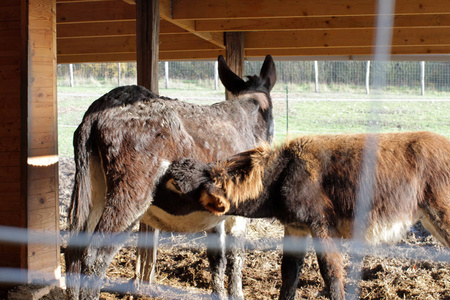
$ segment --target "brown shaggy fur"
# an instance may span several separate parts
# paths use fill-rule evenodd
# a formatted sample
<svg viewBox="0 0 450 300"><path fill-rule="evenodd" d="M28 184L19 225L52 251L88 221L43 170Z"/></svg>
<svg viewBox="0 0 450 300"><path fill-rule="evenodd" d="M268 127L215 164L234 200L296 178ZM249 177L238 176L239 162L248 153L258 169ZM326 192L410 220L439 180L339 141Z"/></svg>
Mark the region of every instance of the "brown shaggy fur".
<svg viewBox="0 0 450 300"><path fill-rule="evenodd" d="M344 299L344 273L341 255L337 253L332 237L349 238L353 236L357 213L357 201L364 201L369 207L367 220L357 226L365 228L364 237L369 244L399 239L418 219L432 234L446 246L450 248L450 141L445 137L429 132L411 132L407 133L333 135L304 136L290 141L273 150L266 146L242 153L210 165L194 163L183 177L175 162L167 173L178 171L176 181L192 181L190 176L203 169L207 176L196 186L182 185L191 188L181 194L188 198L197 195L193 190L200 187L201 203L204 208L218 215L229 214L250 217L276 217L296 235L311 234L327 252L317 253L320 270L332 299ZM288 272L286 263L283 267L283 283L280 299L291 299L295 294L296 276ZM373 154L374 169L369 170L367 178L361 175L366 150ZM286 287L284 281L289 281L291 286Z"/></svg>
<svg viewBox="0 0 450 300"><path fill-rule="evenodd" d="M223 162L218 162L217 166L214 166L211 171L211 177L217 186L225 191L226 197L231 200L237 205L240 201L244 201L250 199L256 199L260 194L263 189L264 166L276 157L276 153L271 151L271 147L268 143L264 143L256 149L237 155ZM242 168L242 166L250 166L250 168Z"/></svg>
<svg viewBox="0 0 450 300"><path fill-rule="evenodd" d="M204 161L214 161L256 147L260 141L271 141L273 134L273 119L270 92L276 81L275 63L269 54L264 62L259 76L250 76L246 82L230 70L223 57L219 56L219 76L225 87L235 95L234 99L208 106L191 104L158 96L140 86L128 86L116 88L91 104L74 135L74 147L76 167L75 181L69 216L73 239L80 232L93 232L101 234L90 240L87 247L68 247L66 254L68 294L73 299L98 299L103 278L114 255L121 246L119 242L107 247L100 245L107 242L111 233L129 232L139 220L151 226L158 225L162 230L170 226L176 231L183 225L163 218L168 216L163 209L156 217L151 206L156 187L168 164L177 158L188 156ZM224 298L225 251L218 250L210 254L213 273L213 290ZM239 250L230 253L232 274L229 287L230 295L238 299L242 298L240 274L243 258L235 257ZM204 223L200 216L192 220L198 231L212 228L221 222L224 218L208 218Z"/></svg>

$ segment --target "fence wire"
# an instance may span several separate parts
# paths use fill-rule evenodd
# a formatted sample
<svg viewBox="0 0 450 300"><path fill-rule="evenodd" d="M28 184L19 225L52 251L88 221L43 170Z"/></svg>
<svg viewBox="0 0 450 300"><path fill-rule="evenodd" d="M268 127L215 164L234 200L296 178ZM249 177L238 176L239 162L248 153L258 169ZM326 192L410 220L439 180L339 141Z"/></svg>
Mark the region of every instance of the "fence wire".
<svg viewBox="0 0 450 300"><path fill-rule="evenodd" d="M424 77L421 73L420 62L396 61L389 61L389 47L384 47L391 38L391 26L386 26L392 23L394 0L379 0L378 22L385 26L378 26L375 58L370 65L369 76L370 85L376 92L372 100L367 122L369 132L379 132L382 94L391 88L403 88L409 93L413 91L420 93L421 78L423 77L427 91L450 91L450 62L426 62ZM338 250L354 256L358 259L366 255L384 256L443 262L450 262L450 251L427 248L426 252L418 250L424 246L398 245L369 245L364 242L363 235L371 205L376 167L375 153L377 148L377 140L373 139L366 149L362 170L362 182L366 183L367 190L359 189L358 206L354 231L356 238L349 240L335 239ZM113 83L119 85L134 83L136 79L136 63L110 64L88 64L58 65L58 86ZM346 90L349 86L356 92L365 93L367 81L366 77L368 64L364 61L319 61L319 84L325 88L321 90L335 91ZM159 66L159 78L163 82L168 68L170 79L177 82L187 89L200 85L213 89L215 80L215 62L169 62L167 69L162 61ZM56 233L42 232L10 227L0 227L0 242L15 244L46 244L67 246L68 232ZM289 62L282 61L276 62L277 68L278 84L296 84L304 86L304 90L313 91L315 82L314 65L313 61L297 61ZM263 247L246 240L245 249L266 251L279 250L282 245L285 253L308 252L311 246L319 253L327 251L318 240L307 238L284 237L284 243L278 239L268 239ZM136 240L141 233L116 234L104 239L105 235L81 233L71 239L71 246L86 247L92 239L108 243L98 245L107 247L113 244L121 244L132 236L131 242L126 242L125 245L136 246ZM159 285L153 285L137 290L133 281L110 283L107 290L114 292L130 292L153 297L169 289L181 295L192 294L182 289ZM27 271L19 269L0 268L0 281L5 283L26 284L29 277ZM246 61L244 74L258 74L261 66L260 62ZM211 245L210 240L216 238L199 234L190 236L194 239L201 239L201 243L191 244L192 248ZM152 238L141 239L139 247L154 247ZM158 247L178 247L170 242L160 242ZM350 275L356 279L361 278L361 273L357 271ZM36 280L37 284L49 284ZM350 294L358 294L354 289ZM152 233L144 233L147 237Z"/></svg>
<svg viewBox="0 0 450 300"><path fill-rule="evenodd" d="M107 247L113 245L119 245L136 247L139 239L139 246L147 248L154 247L153 238L148 238L153 233L143 233L135 232L130 234L120 233L108 235L106 240L104 234L80 233L73 237L69 237L70 233L62 230L60 233L31 230L29 229L0 226L0 242L10 244L54 245L56 242L63 247L67 247L70 238L71 247L87 247L92 240L108 242L96 244L100 247ZM407 244L393 245L388 244L370 245L357 239L348 240L338 239L333 239L337 250L342 253L346 253L353 257L362 257L367 255L383 257L430 261L435 262L450 262L450 250L419 246ZM250 240L246 240L244 247L247 251L278 251L282 248L285 253L307 252L313 250L318 253L323 253L329 250L320 240L311 238L302 238L290 236L283 239L266 238L263 246ZM204 296L209 299L210 295L205 294L200 291L196 292L160 284L154 284L142 286L138 289L136 280L120 280L108 279L106 288L101 290L108 292L138 294L144 296L159 296L169 291L173 292L179 295ZM49 278L45 276L32 276L37 275L45 275L37 271L28 271L23 269L5 268L0 268L0 282L14 284L27 284L29 275L36 279L32 282L37 285L60 285L60 282L49 282L38 278ZM200 249L211 244L214 250L214 242L218 239L213 234L207 235L198 232L197 234L189 234L189 240L194 242L188 244L190 249ZM169 238L171 233L161 233L158 247L165 248L187 247ZM139 235L145 235L147 238L140 238ZM65 278L72 275L67 273ZM87 280L88 286L91 281ZM227 236L227 240L232 239Z"/></svg>
<svg viewBox="0 0 450 300"><path fill-rule="evenodd" d="M367 65L367 61L318 61L318 79L322 92L331 91L348 91L350 87L356 93L365 94ZM86 86L110 84L115 85L136 84L136 63L132 62L120 63L72 64L74 86ZM421 91L421 61L391 61L384 63L373 61L369 67L369 81L371 88L379 69L383 69L386 73L386 90L392 90L399 89L406 93L414 93L419 95ZM168 68L169 87L180 89L185 88L195 88L199 85L209 88L214 89L215 71L215 62L205 61L169 61ZM296 84L308 87L309 91L314 91L315 78L314 61L276 61L278 84ZM426 61L424 78L426 91L433 92L450 92L450 62L442 62ZM71 86L70 64L59 64L57 68L58 80L58 87ZM257 61L245 61L244 75L258 74L261 64ZM159 76L160 86L165 86L166 69L165 62L159 62Z"/></svg>

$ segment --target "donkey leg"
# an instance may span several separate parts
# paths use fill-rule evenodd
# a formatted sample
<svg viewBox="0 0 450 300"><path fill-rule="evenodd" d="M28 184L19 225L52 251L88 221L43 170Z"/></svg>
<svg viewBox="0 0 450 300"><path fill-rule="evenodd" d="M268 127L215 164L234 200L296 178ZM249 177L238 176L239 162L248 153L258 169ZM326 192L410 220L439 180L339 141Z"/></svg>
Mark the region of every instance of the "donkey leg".
<svg viewBox="0 0 450 300"><path fill-rule="evenodd" d="M225 248L225 234L224 221L223 221L211 230L212 235L208 233L208 237L207 254L212 274L212 298L215 299L225 300L227 298L226 296L224 284L225 272L226 265Z"/></svg>
<svg viewBox="0 0 450 300"><path fill-rule="evenodd" d="M295 230L289 227L285 227L285 237L283 240L283 253L281 267L282 285L280 290L279 299L282 300L291 300L295 299L295 297L299 279L299 273L304 263L304 259L307 251L302 251L294 252L290 249L292 248L290 242L288 238L294 235Z"/></svg>
<svg viewBox="0 0 450 300"><path fill-rule="evenodd" d="M135 287L138 288L142 285L146 283L153 283L155 274L155 269L157 257L157 249L159 241L159 230L143 223L141 223L139 232L137 253L136 264ZM151 246L142 247L142 244L145 245L149 243L149 241Z"/></svg>
<svg viewBox="0 0 450 300"><path fill-rule="evenodd" d="M310 230L315 241L314 242L320 271L324 281L327 290L332 300L345 300L344 279L344 273L343 260L341 255L338 251L333 239L329 235L327 229L322 226L318 228Z"/></svg>
<svg viewBox="0 0 450 300"><path fill-rule="evenodd" d="M247 230L247 219L242 217L230 216L225 220L226 233L229 233L229 244L227 248L226 253L229 269L229 295L231 299L242 300L244 299L242 288L242 271L245 259L245 238Z"/></svg>
<svg viewBox="0 0 450 300"><path fill-rule="evenodd" d="M305 254L306 253L290 254L283 253L281 268L282 281L282 285L280 291L279 300L291 300L295 299L296 291L298 285L299 277L299 273L304 262Z"/></svg>
<svg viewBox="0 0 450 300"><path fill-rule="evenodd" d="M450 248L450 185L443 188L438 192L435 193L430 199L426 199L420 206L423 215L420 220L423 226L435 237L445 246Z"/></svg>
<svg viewBox="0 0 450 300"><path fill-rule="evenodd" d="M94 232L96 235L91 238L88 246L83 253L81 271L83 277L81 278L80 299L98 299L101 287L108 268L114 256L119 250L127 239L133 227L149 205L151 198L148 198L147 189L143 187L136 187L130 192L129 184L125 181L117 184L109 191L106 202L105 208ZM134 201L126 201L131 198Z"/></svg>
<svg viewBox="0 0 450 300"><path fill-rule="evenodd" d="M99 299L100 291L102 286L104 282L104 278L107 270L115 254L118 252L122 245L116 245L109 247L104 247L90 246L86 252L87 258L84 262L86 262L82 269L82 276L81 280L79 298L82 299Z"/></svg>
<svg viewBox="0 0 450 300"><path fill-rule="evenodd" d="M98 299L104 280L107 270L113 259L115 254L119 251L128 238L132 228L132 226L123 230L118 230L115 232L95 232L89 246L85 250L82 257L81 278L79 297L81 299ZM98 224L101 226L102 222Z"/></svg>
<svg viewBox="0 0 450 300"><path fill-rule="evenodd" d="M83 251L80 247L71 246L71 240L75 237L71 237L68 244L67 248L65 252L66 272L66 279L67 293L68 299L78 299L79 295L80 278L81 266L81 259Z"/></svg>

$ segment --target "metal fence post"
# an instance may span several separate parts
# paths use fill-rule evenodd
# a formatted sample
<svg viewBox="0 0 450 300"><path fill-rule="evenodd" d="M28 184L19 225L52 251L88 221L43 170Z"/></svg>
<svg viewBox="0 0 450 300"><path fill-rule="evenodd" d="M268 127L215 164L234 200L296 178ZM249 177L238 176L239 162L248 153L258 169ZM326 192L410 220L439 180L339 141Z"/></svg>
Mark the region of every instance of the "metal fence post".
<svg viewBox="0 0 450 300"><path fill-rule="evenodd" d="M425 61L421 61L420 64L420 70L421 86L421 95L424 96L425 94Z"/></svg>
<svg viewBox="0 0 450 300"><path fill-rule="evenodd" d="M288 136L289 130L289 93L288 84L286 84L286 137Z"/></svg>
<svg viewBox="0 0 450 300"><path fill-rule="evenodd" d="M214 66L214 84L215 90L218 90L218 81L219 83L218 76L218 61L215 61Z"/></svg>
<svg viewBox="0 0 450 300"><path fill-rule="evenodd" d="M169 70L168 61L165 61L165 88L168 89L169 87Z"/></svg>
<svg viewBox="0 0 450 300"><path fill-rule="evenodd" d="M74 87L74 81L73 68L73 64L69 64L70 81L70 87Z"/></svg>
<svg viewBox="0 0 450 300"><path fill-rule="evenodd" d="M365 82L366 88L366 94L369 95L370 93L370 88L369 90L370 86L370 61L367 61L366 66L366 78Z"/></svg>
<svg viewBox="0 0 450 300"><path fill-rule="evenodd" d="M318 93L319 93L319 80L318 61L314 61L314 65L315 79L315 92Z"/></svg>

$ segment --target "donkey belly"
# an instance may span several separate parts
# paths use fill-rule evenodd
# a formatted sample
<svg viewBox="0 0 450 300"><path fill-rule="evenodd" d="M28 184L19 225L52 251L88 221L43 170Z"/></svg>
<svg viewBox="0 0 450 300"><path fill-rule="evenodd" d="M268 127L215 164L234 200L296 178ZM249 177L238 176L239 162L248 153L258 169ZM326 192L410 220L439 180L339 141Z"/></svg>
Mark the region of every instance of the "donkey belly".
<svg viewBox="0 0 450 300"><path fill-rule="evenodd" d="M366 241L370 243L387 242L394 242L399 240L404 237L407 232L414 224L417 220L417 218L409 214L407 215L399 216L395 219L382 219L376 222L372 222L367 229L366 236Z"/></svg>
<svg viewBox="0 0 450 300"><path fill-rule="evenodd" d="M208 212L204 211L195 212L187 215L173 215L168 213L155 205L151 205L140 221L155 228L166 231L185 232L197 232L210 229L215 226L226 218L226 216L218 217Z"/></svg>

